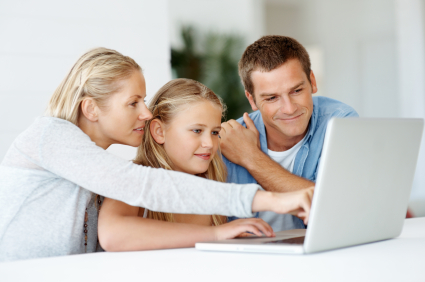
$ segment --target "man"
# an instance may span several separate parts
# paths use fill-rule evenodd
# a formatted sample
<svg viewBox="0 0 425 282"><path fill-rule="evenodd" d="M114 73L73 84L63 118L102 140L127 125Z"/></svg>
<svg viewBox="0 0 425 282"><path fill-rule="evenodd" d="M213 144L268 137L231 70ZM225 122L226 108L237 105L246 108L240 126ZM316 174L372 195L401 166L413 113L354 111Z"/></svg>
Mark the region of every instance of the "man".
<svg viewBox="0 0 425 282"><path fill-rule="evenodd" d="M230 120L222 124L221 136L221 148L228 171L228 182L239 183L258 183L266 190L284 192L288 192L313 186L315 182L325 134L327 123L331 117L355 117L359 116L351 107L333 99L318 96L313 98L312 94L318 92L315 77L310 67L309 55L303 46L294 39L283 36L264 36L246 48L239 63L239 74L245 89L245 94L254 112L249 115L245 113L243 117L237 120ZM275 231L285 230L297 228L306 228L301 219L290 215L278 215L271 212L262 212L257 215L270 224Z"/></svg>

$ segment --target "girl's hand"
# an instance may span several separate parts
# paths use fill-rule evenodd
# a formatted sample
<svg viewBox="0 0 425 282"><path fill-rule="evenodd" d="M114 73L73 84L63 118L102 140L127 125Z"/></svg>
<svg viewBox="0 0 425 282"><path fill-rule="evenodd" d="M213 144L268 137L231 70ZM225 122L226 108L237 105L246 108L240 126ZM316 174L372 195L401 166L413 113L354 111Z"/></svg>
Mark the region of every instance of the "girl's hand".
<svg viewBox="0 0 425 282"><path fill-rule="evenodd" d="M216 226L213 227L215 240L220 240L231 239L237 237L241 235L244 236L246 232L250 232L258 236L263 236L263 234L269 237L275 237L273 230L270 225L263 220L258 218L249 218L247 219L240 219L229 222L222 225Z"/></svg>
<svg viewBox="0 0 425 282"><path fill-rule="evenodd" d="M314 191L314 187L304 189L300 190L291 192L280 193L274 192L258 191L255 197L253 202L252 207L253 212L262 211L271 211L282 214L289 213L302 219L306 225L308 223L311 206L312 199Z"/></svg>

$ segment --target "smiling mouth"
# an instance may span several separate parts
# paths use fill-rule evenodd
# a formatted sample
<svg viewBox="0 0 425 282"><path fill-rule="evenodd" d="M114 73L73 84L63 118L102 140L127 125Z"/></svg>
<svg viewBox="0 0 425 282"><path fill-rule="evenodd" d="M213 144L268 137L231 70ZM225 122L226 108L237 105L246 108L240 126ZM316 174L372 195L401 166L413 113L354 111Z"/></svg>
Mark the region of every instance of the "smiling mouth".
<svg viewBox="0 0 425 282"><path fill-rule="evenodd" d="M294 117L288 118L276 118L275 120L287 121L291 122L289 121L293 121L297 119L303 115L303 113L299 115Z"/></svg>
<svg viewBox="0 0 425 282"><path fill-rule="evenodd" d="M133 130L134 131L135 131L139 133L143 133L144 131L144 127L140 127Z"/></svg>
<svg viewBox="0 0 425 282"><path fill-rule="evenodd" d="M209 160L211 156L211 154L196 154L194 155L204 160Z"/></svg>

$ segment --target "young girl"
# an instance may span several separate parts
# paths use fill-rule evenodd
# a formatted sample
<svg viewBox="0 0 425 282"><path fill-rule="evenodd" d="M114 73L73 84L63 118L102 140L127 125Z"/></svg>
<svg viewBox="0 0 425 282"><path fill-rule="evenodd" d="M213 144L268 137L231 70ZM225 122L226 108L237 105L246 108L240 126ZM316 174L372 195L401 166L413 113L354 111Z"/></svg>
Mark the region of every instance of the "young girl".
<svg viewBox="0 0 425 282"><path fill-rule="evenodd" d="M146 123L146 131L134 162L140 165L182 172L217 181L224 182L226 178L226 169L221 157L219 146L219 136L223 106L221 100L209 89L200 83L189 79L176 79L168 83L161 88L152 100L149 108L154 118ZM109 251L121 251L187 247L193 247L196 242L232 238L248 231L258 235L274 236L271 227L261 219L252 218L248 219L240 219L226 224L225 216L200 214L195 215L159 212L132 206L115 200L105 199L99 218L99 240L102 247ZM197 200L193 205L203 205ZM174 195L167 195L171 200ZM214 205L221 205L219 201Z"/></svg>

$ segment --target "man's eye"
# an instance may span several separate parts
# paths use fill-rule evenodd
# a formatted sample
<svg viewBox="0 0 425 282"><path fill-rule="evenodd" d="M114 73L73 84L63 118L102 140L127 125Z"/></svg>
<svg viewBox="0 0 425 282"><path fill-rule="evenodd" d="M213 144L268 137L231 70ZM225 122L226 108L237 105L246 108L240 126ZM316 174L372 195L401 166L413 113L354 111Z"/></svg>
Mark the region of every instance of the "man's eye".
<svg viewBox="0 0 425 282"><path fill-rule="evenodd" d="M273 97L267 98L266 101L272 101L276 99L276 98L274 95Z"/></svg>
<svg viewBox="0 0 425 282"><path fill-rule="evenodd" d="M199 129L193 129L192 131L195 133L201 133L201 130Z"/></svg>
<svg viewBox="0 0 425 282"><path fill-rule="evenodd" d="M301 88L296 90L293 92L298 93L300 92L304 89Z"/></svg>

